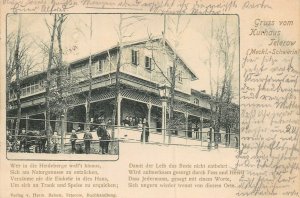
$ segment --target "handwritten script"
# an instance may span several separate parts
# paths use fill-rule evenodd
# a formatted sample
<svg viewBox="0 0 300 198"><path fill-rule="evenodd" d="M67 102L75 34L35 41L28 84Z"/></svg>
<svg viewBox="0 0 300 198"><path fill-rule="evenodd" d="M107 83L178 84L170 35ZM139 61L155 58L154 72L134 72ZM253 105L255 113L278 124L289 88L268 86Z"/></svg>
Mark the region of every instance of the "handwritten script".
<svg viewBox="0 0 300 198"><path fill-rule="evenodd" d="M245 174L240 178L240 182L238 196L256 196L261 195L275 197L300 197L299 191L296 186L297 176L299 173L299 122L299 112L300 108L299 103L299 78L300 74L299 67L299 58L300 50L296 48L297 44L295 40L284 39L284 33L288 32L293 25L293 21L276 21L260 19L256 19L253 23L249 36L254 42L258 40L262 39L263 44L261 48L254 47L246 50L246 54L242 57L241 64L241 139L241 148L235 168L245 170Z"/></svg>
<svg viewBox="0 0 300 198"><path fill-rule="evenodd" d="M290 29L296 25L289 19L276 20L259 18L253 21L246 38L241 39L241 43L247 39L250 44L240 58L240 93L241 121L240 125L241 145L235 168L244 173L239 179L238 190L235 196L240 197L268 196L273 197L300 197L300 193L297 184L299 178L300 132L299 128L300 118L299 106L300 96L299 79L300 81L299 57L300 53L299 44L295 39L288 38ZM97 12L114 13L118 12L188 14L217 14L238 13L242 11L268 11L273 9L271 0L260 0L256 1L246 0L211 1L196 0L192 2L187 0L64 0L3 0L2 3L8 8L10 13L56 13L71 12L79 8L81 12ZM70 49L70 53L75 49Z"/></svg>
<svg viewBox="0 0 300 198"><path fill-rule="evenodd" d="M234 0L228 1L220 1L216 3L205 2L198 0L192 2L185 0L119 0L115 1L103 0L61 0L63 1L53 0L49 1L45 0L31 0L27 1L23 0L3 0L3 5L9 6L12 13L30 13L34 12L47 13L55 13L70 12L74 7L85 9L92 12L93 11L102 10L116 12L132 11L141 12L164 13L191 14L219 14L231 12L241 9L247 10L252 9L272 9L272 6L268 2L268 0L262 0L258 2L249 1L245 0L241 1Z"/></svg>

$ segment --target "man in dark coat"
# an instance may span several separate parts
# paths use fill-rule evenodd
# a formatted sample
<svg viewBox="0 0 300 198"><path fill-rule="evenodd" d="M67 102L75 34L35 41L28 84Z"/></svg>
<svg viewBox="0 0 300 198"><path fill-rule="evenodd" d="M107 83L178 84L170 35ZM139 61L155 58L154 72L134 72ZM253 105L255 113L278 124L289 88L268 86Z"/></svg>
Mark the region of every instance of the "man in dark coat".
<svg viewBox="0 0 300 198"><path fill-rule="evenodd" d="M72 133L70 137L71 146L72 148L71 153L75 153L76 151L76 140L78 139L75 129L74 130L73 128Z"/></svg>
<svg viewBox="0 0 300 198"><path fill-rule="evenodd" d="M18 137L19 137L20 144L19 145L19 150L20 152L22 148L22 146L24 150L22 151L27 152L27 135L25 129L22 129L21 132Z"/></svg>
<svg viewBox="0 0 300 198"><path fill-rule="evenodd" d="M51 140L53 144L53 153L57 153L58 151L57 149L58 145L57 147L59 139L59 138L56 131L55 131L51 138Z"/></svg>
<svg viewBox="0 0 300 198"><path fill-rule="evenodd" d="M145 117L143 120L143 125L141 137L141 142L143 142L143 135L145 132L145 142L149 142L149 125Z"/></svg>
<svg viewBox="0 0 300 198"><path fill-rule="evenodd" d="M46 148L47 139L47 135L46 130L42 130L40 134L40 152L45 152Z"/></svg>
<svg viewBox="0 0 300 198"><path fill-rule="evenodd" d="M105 123L101 123L99 128L97 130L97 135L99 139L99 147L100 145L99 150L101 147L102 153L103 154L109 153L108 152L108 148L109 144L110 136L106 128Z"/></svg>
<svg viewBox="0 0 300 198"><path fill-rule="evenodd" d="M89 129L88 128L85 132L84 136L83 137L85 145L85 149L87 155L88 154L90 153L90 147L91 141L93 138L91 133Z"/></svg>

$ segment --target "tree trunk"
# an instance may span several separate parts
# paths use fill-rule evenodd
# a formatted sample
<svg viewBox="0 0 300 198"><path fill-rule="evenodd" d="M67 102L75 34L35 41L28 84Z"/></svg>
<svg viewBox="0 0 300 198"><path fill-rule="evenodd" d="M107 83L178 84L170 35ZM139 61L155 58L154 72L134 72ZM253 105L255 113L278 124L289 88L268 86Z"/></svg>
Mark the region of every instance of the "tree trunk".
<svg viewBox="0 0 300 198"><path fill-rule="evenodd" d="M86 102L86 128L88 128L90 127L89 122L90 124L90 104L91 100L92 84L92 52L91 48L92 42L92 16L91 14L90 25L90 47L89 64L89 74L88 79L89 87L88 94Z"/></svg>
<svg viewBox="0 0 300 198"><path fill-rule="evenodd" d="M60 99L62 96L62 91L61 86L62 80L63 62L62 42L61 40L62 34L62 33L63 15L60 15L58 20L57 33L57 39L59 52L58 55L58 70L57 83L57 87L59 94Z"/></svg>
<svg viewBox="0 0 300 198"><path fill-rule="evenodd" d="M46 126L47 144L47 152L50 152L51 146L51 141L50 143L51 136L50 138L51 133L50 116L51 111L50 110L50 103L49 99L50 95L50 86L51 70L53 55L53 50L55 34L56 27L57 21L57 14L54 14L54 20L52 30L50 45L49 53L49 57L47 69L47 73L46 88Z"/></svg>
<svg viewBox="0 0 300 198"><path fill-rule="evenodd" d="M21 36L21 27L22 23L21 19L21 15L19 15L18 30L16 43L16 47L14 55L14 62L16 69L16 85L17 103L17 117L15 130L15 134L16 136L19 132L20 123L21 117L21 103L20 99L21 95L20 82L20 77L21 67L19 57L19 52ZM15 139L17 139L16 137L15 135Z"/></svg>
<svg viewBox="0 0 300 198"><path fill-rule="evenodd" d="M176 61L176 52L174 52L173 67L171 74L171 80L170 97L169 117L168 136L168 142L170 145L171 141L172 131L171 129L174 125L174 99L175 95L176 77L177 64Z"/></svg>
<svg viewBox="0 0 300 198"><path fill-rule="evenodd" d="M62 29L63 23L65 19L65 15L64 14L60 14L58 20L57 33L58 51L59 49L58 60L58 69L57 84L57 88L59 96L59 100L63 100L63 91L64 87L62 83L62 79L64 74L63 58L62 39ZM60 122L59 122L58 126L60 127L61 139L61 151L63 151L64 145L64 123L64 119L66 108L63 103L61 106L62 107L58 113L59 113Z"/></svg>
<svg viewBox="0 0 300 198"><path fill-rule="evenodd" d="M118 119L120 112L117 113L118 109L119 109L120 91L120 84L119 75L122 62L122 52L123 48L122 39L123 35L122 34L123 16L124 15L120 14L119 31L119 50L117 63L116 74L115 94L114 106L113 108L112 121L113 125L111 134L113 143L112 141L110 150L112 151L114 150L115 131L115 125L117 125L120 123L116 123L116 117L118 121Z"/></svg>

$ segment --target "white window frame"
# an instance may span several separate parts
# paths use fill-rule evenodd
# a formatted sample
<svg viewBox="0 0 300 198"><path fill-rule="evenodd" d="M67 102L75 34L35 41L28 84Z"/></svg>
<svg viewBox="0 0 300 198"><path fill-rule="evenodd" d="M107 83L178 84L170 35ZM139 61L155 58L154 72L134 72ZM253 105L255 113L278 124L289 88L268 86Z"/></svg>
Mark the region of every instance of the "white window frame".
<svg viewBox="0 0 300 198"><path fill-rule="evenodd" d="M100 59L97 63L96 69L97 67L97 72L103 72L105 61L105 59Z"/></svg>
<svg viewBox="0 0 300 198"><path fill-rule="evenodd" d="M178 82L182 83L183 81L183 71L179 70L178 75Z"/></svg>
<svg viewBox="0 0 300 198"><path fill-rule="evenodd" d="M139 51L135 49L132 49L131 52L131 63L136 66L140 65L139 64Z"/></svg>
<svg viewBox="0 0 300 198"><path fill-rule="evenodd" d="M146 69L151 71L152 69L152 58L148 56L145 56L145 67ZM148 58L149 61L147 61Z"/></svg>

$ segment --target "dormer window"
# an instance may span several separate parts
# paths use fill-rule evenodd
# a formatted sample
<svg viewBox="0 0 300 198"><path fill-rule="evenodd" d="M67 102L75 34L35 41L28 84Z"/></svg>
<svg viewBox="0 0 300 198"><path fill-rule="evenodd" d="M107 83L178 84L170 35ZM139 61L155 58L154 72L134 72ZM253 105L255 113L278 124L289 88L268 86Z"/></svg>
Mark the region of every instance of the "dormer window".
<svg viewBox="0 0 300 198"><path fill-rule="evenodd" d="M133 50L131 51L132 55L132 64L137 66L139 64L138 60L139 58L138 54L139 56L139 54L137 50Z"/></svg>
<svg viewBox="0 0 300 198"><path fill-rule="evenodd" d="M199 105L199 99L198 98L194 98L194 103L195 105Z"/></svg>
<svg viewBox="0 0 300 198"><path fill-rule="evenodd" d="M152 68L152 59L150 57L146 56L145 57L145 68L149 70L153 69Z"/></svg>

